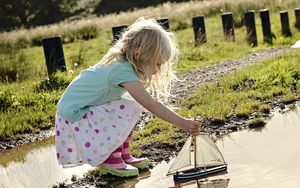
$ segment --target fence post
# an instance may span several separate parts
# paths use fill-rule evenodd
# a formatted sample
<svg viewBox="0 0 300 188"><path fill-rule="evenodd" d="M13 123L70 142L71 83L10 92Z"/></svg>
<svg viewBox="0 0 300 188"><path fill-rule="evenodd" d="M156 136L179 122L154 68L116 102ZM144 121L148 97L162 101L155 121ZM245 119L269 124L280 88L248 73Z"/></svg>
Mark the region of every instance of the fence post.
<svg viewBox="0 0 300 188"><path fill-rule="evenodd" d="M155 20L166 30L169 30L170 28L169 22L168 18L161 18L163 19L159 19Z"/></svg>
<svg viewBox="0 0 300 188"><path fill-rule="evenodd" d="M228 40L235 41L234 32L233 16L231 12L226 13L222 14L221 15L222 19L223 31L225 39Z"/></svg>
<svg viewBox="0 0 300 188"><path fill-rule="evenodd" d="M252 46L252 47L256 47L258 45L257 38L256 28L255 21L255 11L253 10L248 10L250 11L245 11L244 15L245 17L245 22L247 34L246 37L248 44Z"/></svg>
<svg viewBox="0 0 300 188"><path fill-rule="evenodd" d="M122 26L118 26L112 27L113 40L112 43L114 43L120 39L123 31L127 29L129 27L126 25L120 25Z"/></svg>
<svg viewBox="0 0 300 188"><path fill-rule="evenodd" d="M280 13L280 17L282 30L282 34L287 37L292 36L292 34L290 28L289 21L288 12L286 11L281 11Z"/></svg>
<svg viewBox="0 0 300 188"><path fill-rule="evenodd" d="M261 23L262 23L263 34L264 42L271 44L272 44L272 40L273 36L271 30L270 20L269 15L269 10L267 9L262 9L264 10L260 10Z"/></svg>
<svg viewBox="0 0 300 188"><path fill-rule="evenodd" d="M299 8L295 8L295 14L296 20L295 27L300 30L300 6Z"/></svg>
<svg viewBox="0 0 300 188"><path fill-rule="evenodd" d="M42 44L43 46L46 63L48 74L50 78L57 70L64 72L65 70L66 72L66 68L63 50L61 39L61 37L57 36L59 37L55 37L42 39Z"/></svg>
<svg viewBox="0 0 300 188"><path fill-rule="evenodd" d="M204 16L197 16L192 18L192 22L194 34L195 43L197 44L198 43L203 43L207 42L206 37L206 31L205 27Z"/></svg>

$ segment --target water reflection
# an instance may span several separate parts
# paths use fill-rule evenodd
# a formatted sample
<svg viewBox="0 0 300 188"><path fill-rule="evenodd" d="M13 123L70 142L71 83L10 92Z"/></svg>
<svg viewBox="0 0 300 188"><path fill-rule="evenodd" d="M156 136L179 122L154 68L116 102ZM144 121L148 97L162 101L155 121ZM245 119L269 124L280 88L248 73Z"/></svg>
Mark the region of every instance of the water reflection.
<svg viewBox="0 0 300 188"><path fill-rule="evenodd" d="M220 175L204 179L201 179L197 181L191 181L183 183L177 184L176 185L173 181L173 176L165 176L168 171L173 162L174 162L175 158L174 158L169 162L168 163L164 161L163 162L159 164L149 172L140 174L140 177L136 179L132 179L121 184L114 184L113 186L117 187L118 188L154 188L158 187L162 188L166 188L170 187L177 188L181 187L186 188L227 188L229 180L227 176L225 175Z"/></svg>
<svg viewBox="0 0 300 188"><path fill-rule="evenodd" d="M27 144L21 147L17 147L16 149L6 150L0 152L0 165L4 167L6 167L12 162L25 162L26 155L31 151L34 149L38 149L49 146L50 145L54 143L53 138L48 138L44 140L28 144Z"/></svg>
<svg viewBox="0 0 300 188"><path fill-rule="evenodd" d="M300 187L300 135L300 108L298 107L292 111L289 111L284 114L275 113L273 118L267 124L264 128L257 129L231 133L222 137L217 141L217 145L221 151L228 165L228 174L226 175L209 178L198 182L198 184L194 181L180 186L182 187L229 188L287 188L296 188ZM131 187L142 188L165 187L174 187L174 183L171 177L164 176L175 159L172 159L169 163L163 162L151 170L151 176L143 180L134 180L117 187Z"/></svg>
<svg viewBox="0 0 300 188"><path fill-rule="evenodd" d="M28 187L32 188L37 187L37 188L48 187L53 184L69 179L74 175L80 176L88 170L92 168L88 165L69 169L64 169L58 165L55 155L54 138L50 138L38 143L30 144L7 151L0 154L0 187L10 188L11 187L15 188L22 187ZM35 147L33 145L38 146L37 148L33 149Z"/></svg>
<svg viewBox="0 0 300 188"><path fill-rule="evenodd" d="M299 107L284 114L276 113L272 119L267 124L264 129L258 132L248 131L236 132L224 137L217 144L224 156L228 164L228 175L230 179L229 188L250 187L260 188L258 187L295 188L300 186L300 165L299 161L300 155L300 144L299 140L300 130L300 109Z"/></svg>

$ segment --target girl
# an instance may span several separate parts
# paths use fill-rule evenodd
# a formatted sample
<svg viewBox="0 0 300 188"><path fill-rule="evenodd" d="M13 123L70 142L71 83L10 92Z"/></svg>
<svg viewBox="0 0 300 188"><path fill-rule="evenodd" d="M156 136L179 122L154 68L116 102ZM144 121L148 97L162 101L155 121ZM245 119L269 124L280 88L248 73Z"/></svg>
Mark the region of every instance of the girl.
<svg viewBox="0 0 300 188"><path fill-rule="evenodd" d="M101 174L105 174L109 173L115 175L125 177L138 175L138 168L144 168L148 166L149 162L148 158L134 158L128 151L130 135L139 117L140 112L145 108L158 117L172 124L176 125L192 135L198 135L200 127L200 123L180 116L169 109L160 102L167 102L167 98L170 94L171 81L175 78L172 68L173 63L177 58L179 52L175 40L174 34L165 30L153 19L148 19L140 18L124 32L121 38L108 52L103 58L101 62L83 71L72 81L63 94L57 106L56 123L56 142L57 158L60 164L66 167L88 164L99 167ZM154 93L156 100L147 92L147 88ZM130 95L126 95L127 91Z"/></svg>

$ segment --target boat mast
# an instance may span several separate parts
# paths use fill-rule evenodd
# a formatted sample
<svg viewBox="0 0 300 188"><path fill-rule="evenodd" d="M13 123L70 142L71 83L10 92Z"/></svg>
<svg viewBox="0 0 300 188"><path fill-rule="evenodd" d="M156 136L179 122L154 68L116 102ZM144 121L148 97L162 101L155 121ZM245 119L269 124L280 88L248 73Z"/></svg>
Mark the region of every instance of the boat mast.
<svg viewBox="0 0 300 188"><path fill-rule="evenodd" d="M197 148L196 141L196 136L193 136L194 142L194 169L195 171L197 166L196 163L197 158L196 149ZM196 179L196 183L198 188L200 187L198 180L199 179ZM196 122L196 117L194 119Z"/></svg>
<svg viewBox="0 0 300 188"><path fill-rule="evenodd" d="M194 148L194 168L195 170L197 166L196 163L197 159L196 156L197 158L196 150L197 146L196 148L196 136L193 136ZM197 120L195 116L194 119L195 122Z"/></svg>
<svg viewBox="0 0 300 188"><path fill-rule="evenodd" d="M197 159L196 156L197 158L196 150L197 146L196 148L196 136L193 136L194 146L194 168L195 170L197 166L196 163Z"/></svg>

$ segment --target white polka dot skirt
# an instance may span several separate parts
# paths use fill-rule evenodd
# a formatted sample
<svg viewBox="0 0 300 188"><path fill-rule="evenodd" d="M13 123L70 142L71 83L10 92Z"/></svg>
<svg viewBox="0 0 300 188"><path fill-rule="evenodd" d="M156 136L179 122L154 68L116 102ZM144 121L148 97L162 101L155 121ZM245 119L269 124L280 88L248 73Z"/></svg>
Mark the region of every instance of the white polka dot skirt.
<svg viewBox="0 0 300 188"><path fill-rule="evenodd" d="M103 105L90 107L88 113L83 116L82 119L76 122L72 123L60 117L59 114L56 114L55 125L56 123L56 136L55 138L58 163L65 167L72 167L84 164L89 164L94 167L102 163L109 157L111 153L119 147L126 139L134 127L138 119L140 114L143 110L143 107L134 100L129 98L121 98L121 99L110 102Z"/></svg>

